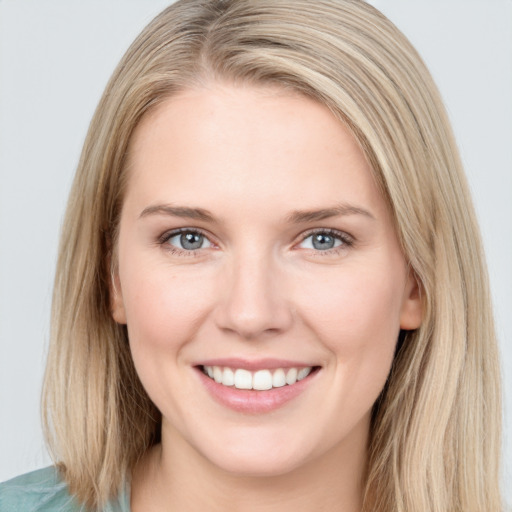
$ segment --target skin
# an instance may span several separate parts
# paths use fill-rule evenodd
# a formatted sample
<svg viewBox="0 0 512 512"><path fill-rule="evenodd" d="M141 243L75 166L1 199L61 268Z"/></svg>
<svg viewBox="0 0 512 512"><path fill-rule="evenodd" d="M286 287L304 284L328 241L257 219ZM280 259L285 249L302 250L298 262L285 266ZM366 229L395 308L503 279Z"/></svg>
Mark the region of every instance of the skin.
<svg viewBox="0 0 512 512"><path fill-rule="evenodd" d="M274 88L213 83L172 97L143 119L132 139L129 158L129 180L120 222L117 273L112 291L112 311L116 322L127 324L133 359L144 387L162 413L162 443L149 452L134 470L131 496L133 512L169 510L190 511L271 511L360 511L371 408L384 385L391 366L399 330L417 328L421 321L421 304L416 283L401 252L390 213L373 180L369 164L352 135L324 106L300 95ZM198 361L222 357L290 359L321 367L301 394L278 409L264 414L243 414L215 402L202 384L194 367ZM166 240L161 236L180 228L199 229L206 237L203 246L193 252L179 247L179 236ZM158 204L209 210L212 219L175 216L155 208ZM334 230L337 247L327 250L316 249L308 237L311 231ZM341 207L337 214L315 219L297 215L296 211L314 211Z"/></svg>

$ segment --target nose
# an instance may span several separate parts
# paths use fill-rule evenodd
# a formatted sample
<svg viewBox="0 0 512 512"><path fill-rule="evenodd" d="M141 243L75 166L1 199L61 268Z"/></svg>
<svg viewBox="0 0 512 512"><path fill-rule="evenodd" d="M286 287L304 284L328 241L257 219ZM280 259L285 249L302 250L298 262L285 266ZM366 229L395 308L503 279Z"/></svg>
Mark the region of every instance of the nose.
<svg viewBox="0 0 512 512"><path fill-rule="evenodd" d="M264 255L251 254L245 257L239 256L225 273L225 282L220 285L224 288L220 295L216 315L217 326L224 331L234 333L244 339L251 340L284 332L291 327L293 319L293 312L290 299L286 294L287 289L283 272L272 258Z"/></svg>

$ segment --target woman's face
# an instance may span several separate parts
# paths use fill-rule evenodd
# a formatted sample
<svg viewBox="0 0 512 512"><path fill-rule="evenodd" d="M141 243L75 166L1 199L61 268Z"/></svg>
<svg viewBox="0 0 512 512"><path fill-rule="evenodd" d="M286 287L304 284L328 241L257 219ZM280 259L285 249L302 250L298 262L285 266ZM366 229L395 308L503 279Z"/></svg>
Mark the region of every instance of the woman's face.
<svg viewBox="0 0 512 512"><path fill-rule="evenodd" d="M162 414L163 443L172 443L223 469L241 474L264 475L281 474L333 453L345 454L366 447L371 408L383 387L391 365L399 330L419 327L421 308L416 286L399 247L390 213L374 182L368 162L351 134L325 107L308 98L275 88L214 85L208 88L190 90L169 99L143 120L134 134L129 157L129 180L120 222L118 268L112 302L114 320L127 324L133 360L143 385Z"/></svg>

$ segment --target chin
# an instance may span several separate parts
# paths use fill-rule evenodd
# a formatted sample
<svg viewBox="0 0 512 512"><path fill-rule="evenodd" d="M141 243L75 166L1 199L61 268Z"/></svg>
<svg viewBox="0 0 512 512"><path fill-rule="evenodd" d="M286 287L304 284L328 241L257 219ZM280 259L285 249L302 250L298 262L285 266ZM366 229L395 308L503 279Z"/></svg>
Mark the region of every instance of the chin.
<svg viewBox="0 0 512 512"><path fill-rule="evenodd" d="M264 478L275 477L285 475L293 472L303 465L305 462L302 458L292 454L281 453L277 454L262 451L258 453L246 453L242 452L232 453L223 453L216 457L210 457L209 461L221 470L234 476L254 478Z"/></svg>
<svg viewBox="0 0 512 512"><path fill-rule="evenodd" d="M311 436L307 436L303 439L295 438L287 432L265 431L265 429L247 429L244 433L238 432L238 435L228 436L224 439L211 440L204 446L196 445L196 450L213 465L225 472L243 477L269 477L278 476L293 472L315 458L314 447L311 443Z"/></svg>

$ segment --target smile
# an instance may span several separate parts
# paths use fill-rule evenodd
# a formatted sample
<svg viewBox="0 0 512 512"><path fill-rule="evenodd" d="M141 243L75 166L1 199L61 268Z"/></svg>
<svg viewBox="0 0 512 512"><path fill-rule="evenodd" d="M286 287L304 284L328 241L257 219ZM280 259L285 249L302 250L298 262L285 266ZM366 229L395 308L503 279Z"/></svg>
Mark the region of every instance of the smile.
<svg viewBox="0 0 512 512"><path fill-rule="evenodd" d="M245 369L215 366L202 366L202 372L217 383L227 387L232 387L243 390L255 390L262 391L292 385L308 376L314 367L298 367L270 369L263 369L255 371L250 371Z"/></svg>
<svg viewBox="0 0 512 512"><path fill-rule="evenodd" d="M305 393L307 389L315 389L315 383L321 373L321 366L307 366L303 363L276 359L248 360L233 358L204 361L194 366L199 380L209 394L217 403L238 413L251 414L262 414L271 412L276 410Z"/></svg>

